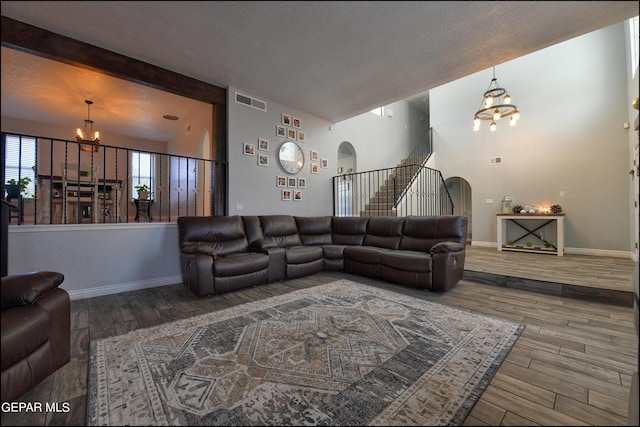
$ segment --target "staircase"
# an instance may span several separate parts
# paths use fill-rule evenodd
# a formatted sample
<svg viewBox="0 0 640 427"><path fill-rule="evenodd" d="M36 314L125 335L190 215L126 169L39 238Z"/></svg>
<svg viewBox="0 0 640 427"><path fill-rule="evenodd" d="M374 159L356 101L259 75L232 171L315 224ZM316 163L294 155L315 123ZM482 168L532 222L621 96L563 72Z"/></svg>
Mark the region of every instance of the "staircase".
<svg viewBox="0 0 640 427"><path fill-rule="evenodd" d="M432 128L425 133L422 141L407 158L403 160L395 167L384 169L338 175L333 177L333 191L334 199L333 206L334 216L376 216L445 215L453 213L453 203L441 173L424 165L432 152Z"/></svg>
<svg viewBox="0 0 640 427"><path fill-rule="evenodd" d="M403 159L400 164L390 170L390 173L385 176L384 181L377 192L370 198L364 209L360 211L360 216L396 216L396 205L399 200L420 169L422 164L427 159L424 157Z"/></svg>

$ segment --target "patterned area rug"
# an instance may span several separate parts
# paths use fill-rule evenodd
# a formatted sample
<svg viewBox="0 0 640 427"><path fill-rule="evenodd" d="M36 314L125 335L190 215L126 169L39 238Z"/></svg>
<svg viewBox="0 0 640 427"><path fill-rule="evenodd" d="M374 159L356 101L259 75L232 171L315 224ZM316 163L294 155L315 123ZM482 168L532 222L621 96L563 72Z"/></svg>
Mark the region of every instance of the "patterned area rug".
<svg viewBox="0 0 640 427"><path fill-rule="evenodd" d="M518 324L474 314L445 306L344 280L325 284L203 315L92 342L91 349L87 420L89 425L460 425L490 381L524 328Z"/></svg>

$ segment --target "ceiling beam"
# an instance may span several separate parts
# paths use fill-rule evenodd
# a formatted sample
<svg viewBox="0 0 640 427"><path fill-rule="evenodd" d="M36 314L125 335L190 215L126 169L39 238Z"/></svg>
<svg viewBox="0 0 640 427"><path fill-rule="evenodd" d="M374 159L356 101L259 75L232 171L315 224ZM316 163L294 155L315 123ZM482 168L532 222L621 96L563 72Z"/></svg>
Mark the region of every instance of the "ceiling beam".
<svg viewBox="0 0 640 427"><path fill-rule="evenodd" d="M226 104L226 89L213 85L104 49L3 16L1 16L1 44L6 47L91 70L178 95L221 106Z"/></svg>

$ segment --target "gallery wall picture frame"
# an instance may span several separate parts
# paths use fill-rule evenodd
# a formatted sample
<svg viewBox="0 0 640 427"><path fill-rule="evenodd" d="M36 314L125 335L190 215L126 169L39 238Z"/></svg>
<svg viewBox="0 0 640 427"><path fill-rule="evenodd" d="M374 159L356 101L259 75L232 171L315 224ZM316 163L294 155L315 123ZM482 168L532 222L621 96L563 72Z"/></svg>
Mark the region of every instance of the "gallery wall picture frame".
<svg viewBox="0 0 640 427"><path fill-rule="evenodd" d="M269 159L268 155L264 154L258 154L257 159L258 165L261 166L265 167L269 166Z"/></svg>
<svg viewBox="0 0 640 427"><path fill-rule="evenodd" d="M303 131L298 130L296 134L296 139L299 141L304 142L305 140L305 132Z"/></svg>
<svg viewBox="0 0 640 427"><path fill-rule="evenodd" d="M300 128L301 126L301 120L299 118L293 117L292 120L292 126L295 128Z"/></svg>
<svg viewBox="0 0 640 427"><path fill-rule="evenodd" d="M283 176L277 176L276 179L276 183L277 187L286 187L287 185L287 178Z"/></svg>
<svg viewBox="0 0 640 427"><path fill-rule="evenodd" d="M258 147L259 149L264 151L268 151L269 147L269 141L265 139L261 138L259 138L258 141Z"/></svg>
<svg viewBox="0 0 640 427"><path fill-rule="evenodd" d="M317 151L313 150L311 150L310 153L310 160L313 161L318 161L319 159L319 153Z"/></svg>
<svg viewBox="0 0 640 427"><path fill-rule="evenodd" d="M300 191L294 191L294 196L293 200L296 201L301 201L302 199L302 192Z"/></svg>
<svg viewBox="0 0 640 427"><path fill-rule="evenodd" d="M243 143L243 152L245 155L254 156L255 154L255 145L253 144L247 143Z"/></svg>
<svg viewBox="0 0 640 427"><path fill-rule="evenodd" d="M297 187L300 188L306 188L306 178L298 178L297 181Z"/></svg>
<svg viewBox="0 0 640 427"><path fill-rule="evenodd" d="M295 177L289 177L288 180L288 184L287 186L291 188L295 188L297 185L297 181Z"/></svg>
<svg viewBox="0 0 640 427"><path fill-rule="evenodd" d="M320 162L321 168L328 168L328 159L321 159L321 164Z"/></svg>
<svg viewBox="0 0 640 427"><path fill-rule="evenodd" d="M284 138L287 135L285 126L277 125L276 128L276 135Z"/></svg>
<svg viewBox="0 0 640 427"><path fill-rule="evenodd" d="M315 174L319 173L319 167L318 163L311 163L311 173L313 174Z"/></svg>
<svg viewBox="0 0 640 427"><path fill-rule="evenodd" d="M282 117L281 120L282 124L287 126L291 126L292 122L292 120L291 115L282 113Z"/></svg>
<svg viewBox="0 0 640 427"><path fill-rule="evenodd" d="M287 129L287 137L290 139L295 139L296 137L296 131L293 129Z"/></svg>
<svg viewBox="0 0 640 427"><path fill-rule="evenodd" d="M291 201L292 199L292 190L282 190L282 200L285 201Z"/></svg>

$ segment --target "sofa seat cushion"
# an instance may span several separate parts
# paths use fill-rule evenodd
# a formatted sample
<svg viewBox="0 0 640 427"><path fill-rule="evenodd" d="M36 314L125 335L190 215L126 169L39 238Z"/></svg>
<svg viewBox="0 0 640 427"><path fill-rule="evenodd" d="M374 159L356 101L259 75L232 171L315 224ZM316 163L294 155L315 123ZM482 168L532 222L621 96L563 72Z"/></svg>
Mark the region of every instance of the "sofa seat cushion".
<svg viewBox="0 0 640 427"><path fill-rule="evenodd" d="M365 264L380 264L381 256L383 253L387 253L393 250L383 248L368 246L348 246L343 250L344 259L347 260Z"/></svg>
<svg viewBox="0 0 640 427"><path fill-rule="evenodd" d="M12 308L2 311L1 318L1 325L2 335L1 340L2 354L1 367L3 371L29 355L49 339L49 335L51 328L51 319L48 313L42 308L36 305L28 305L15 308Z"/></svg>
<svg viewBox="0 0 640 427"><path fill-rule="evenodd" d="M432 257L427 253L416 251L399 251L387 252L380 254L380 263L383 265L397 270L422 273L423 272L432 272Z"/></svg>
<svg viewBox="0 0 640 427"><path fill-rule="evenodd" d="M315 261L323 259L323 250L321 246L296 246L292 247L286 247L286 264L304 264Z"/></svg>
<svg viewBox="0 0 640 427"><path fill-rule="evenodd" d="M246 253L235 253L220 257L214 262L213 271L215 277L224 277L248 274L267 269L269 264L269 259L268 255L259 253L248 252Z"/></svg>
<svg viewBox="0 0 640 427"><path fill-rule="evenodd" d="M322 245L323 253L324 258L333 260L336 259L343 259L343 254L344 250L347 245L338 245L332 244L330 245Z"/></svg>

